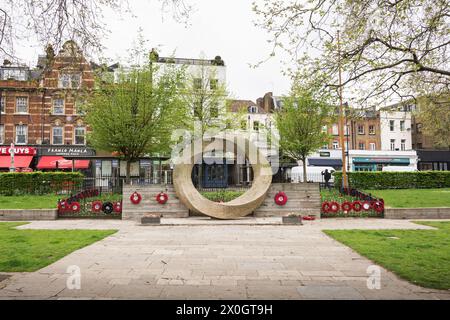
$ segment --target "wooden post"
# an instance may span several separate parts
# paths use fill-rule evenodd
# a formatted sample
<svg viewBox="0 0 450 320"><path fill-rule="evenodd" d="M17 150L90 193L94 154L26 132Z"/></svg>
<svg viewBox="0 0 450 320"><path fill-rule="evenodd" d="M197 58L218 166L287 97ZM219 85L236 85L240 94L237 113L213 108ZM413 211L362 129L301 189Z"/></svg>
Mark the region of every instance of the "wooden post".
<svg viewBox="0 0 450 320"><path fill-rule="evenodd" d="M340 142L342 153L342 188L348 188L347 172L346 165L346 157L345 146L344 135L345 137L344 128L344 119L343 100L343 96L341 63L340 40L340 32L339 29L337 33L338 51L338 55L339 77L339 94L340 98L339 119L339 132Z"/></svg>

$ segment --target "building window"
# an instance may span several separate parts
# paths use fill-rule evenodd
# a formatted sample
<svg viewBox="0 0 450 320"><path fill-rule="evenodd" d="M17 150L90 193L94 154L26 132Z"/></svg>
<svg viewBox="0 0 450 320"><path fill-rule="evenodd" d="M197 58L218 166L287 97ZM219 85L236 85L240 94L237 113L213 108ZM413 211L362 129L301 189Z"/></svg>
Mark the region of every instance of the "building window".
<svg viewBox="0 0 450 320"><path fill-rule="evenodd" d="M241 121L241 128L242 130L246 130L247 128L247 122L248 121L245 120Z"/></svg>
<svg viewBox="0 0 450 320"><path fill-rule="evenodd" d="M390 150L393 151L395 150L395 139L391 139L390 142Z"/></svg>
<svg viewBox="0 0 450 320"><path fill-rule="evenodd" d="M58 98L53 100L53 114L56 115L64 115L64 99L62 98Z"/></svg>
<svg viewBox="0 0 450 320"><path fill-rule="evenodd" d="M63 143L63 128L61 127L53 127L52 132L52 137L53 141L52 144L57 145L62 145Z"/></svg>
<svg viewBox="0 0 450 320"><path fill-rule="evenodd" d="M0 125L0 144L3 144L4 142L4 125Z"/></svg>
<svg viewBox="0 0 450 320"><path fill-rule="evenodd" d="M338 126L337 124L333 124L332 129L332 133L333 135L337 135L339 134L338 131Z"/></svg>
<svg viewBox="0 0 450 320"><path fill-rule="evenodd" d="M200 78L194 78L193 81L193 86L194 90L201 90L202 88L202 79Z"/></svg>
<svg viewBox="0 0 450 320"><path fill-rule="evenodd" d="M369 135L375 135L375 126L373 125L369 125Z"/></svg>
<svg viewBox="0 0 450 320"><path fill-rule="evenodd" d="M63 73L59 75L58 87L61 88L66 88L77 89L80 87L81 81L81 74L77 73Z"/></svg>
<svg viewBox="0 0 450 320"><path fill-rule="evenodd" d="M218 79L210 79L210 90L216 90L218 87Z"/></svg>
<svg viewBox="0 0 450 320"><path fill-rule="evenodd" d="M28 129L27 125L16 125L16 136L15 143L18 144L27 144Z"/></svg>
<svg viewBox="0 0 450 320"><path fill-rule="evenodd" d="M406 140L402 139L401 142L401 151L405 151L406 149Z"/></svg>
<svg viewBox="0 0 450 320"><path fill-rule="evenodd" d="M325 125L326 126L322 126L322 132L327 133L327 126Z"/></svg>
<svg viewBox="0 0 450 320"><path fill-rule="evenodd" d="M416 131L417 133L421 133L422 131L422 125L423 124L420 123L416 124Z"/></svg>
<svg viewBox="0 0 450 320"><path fill-rule="evenodd" d="M12 68L10 69L4 69L0 72L1 78L0 76L1 80L6 80L11 79L19 81L26 81L28 77L28 71L23 69Z"/></svg>
<svg viewBox="0 0 450 320"><path fill-rule="evenodd" d="M5 112L6 100L4 96L2 98L1 96L0 103L0 113L4 114Z"/></svg>
<svg viewBox="0 0 450 320"><path fill-rule="evenodd" d="M259 125L260 127L259 121L254 121L253 124L253 130L255 131L259 131Z"/></svg>
<svg viewBox="0 0 450 320"><path fill-rule="evenodd" d="M358 130L358 134L363 135L365 134L364 125L358 125L358 129L356 130Z"/></svg>
<svg viewBox="0 0 450 320"><path fill-rule="evenodd" d="M338 141L333 141L333 146L332 144L333 149L338 149L339 148L339 144Z"/></svg>
<svg viewBox="0 0 450 320"><path fill-rule="evenodd" d="M349 130L348 125L344 125L344 131L346 136L350 135L349 134Z"/></svg>
<svg viewBox="0 0 450 320"><path fill-rule="evenodd" d="M405 131L405 121L403 120L401 121L400 122L400 131Z"/></svg>
<svg viewBox="0 0 450 320"><path fill-rule="evenodd" d="M390 131L393 132L394 131L395 121L394 120L390 120L389 123Z"/></svg>
<svg viewBox="0 0 450 320"><path fill-rule="evenodd" d="M28 113L28 98L26 97L16 97L16 113L24 114Z"/></svg>
<svg viewBox="0 0 450 320"><path fill-rule="evenodd" d="M255 106L250 106L248 110L249 110L249 113L257 113L257 107Z"/></svg>
<svg viewBox="0 0 450 320"><path fill-rule="evenodd" d="M74 133L75 139L74 144L77 145L85 145L85 128L83 127L76 127L75 130L75 135Z"/></svg>
<svg viewBox="0 0 450 320"><path fill-rule="evenodd" d="M374 143L370 143L369 146L370 146L370 150L374 151L375 149L376 151L376 144Z"/></svg>
<svg viewBox="0 0 450 320"><path fill-rule="evenodd" d="M358 147L359 145L359 150L365 150L365 143L363 142L359 142Z"/></svg>

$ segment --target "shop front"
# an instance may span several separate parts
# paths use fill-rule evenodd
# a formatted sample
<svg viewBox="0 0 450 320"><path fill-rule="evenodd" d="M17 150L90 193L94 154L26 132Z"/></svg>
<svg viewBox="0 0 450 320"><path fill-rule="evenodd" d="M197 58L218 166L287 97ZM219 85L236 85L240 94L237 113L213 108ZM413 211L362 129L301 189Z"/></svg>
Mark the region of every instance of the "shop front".
<svg viewBox="0 0 450 320"><path fill-rule="evenodd" d="M413 170L417 169L417 155L415 151L368 151L350 150L349 155L349 160L351 164L351 171L383 171L383 168L388 167L394 167L399 169L399 171Z"/></svg>
<svg viewBox="0 0 450 320"><path fill-rule="evenodd" d="M450 151L446 150L418 150L418 170L423 171L450 171Z"/></svg>
<svg viewBox="0 0 450 320"><path fill-rule="evenodd" d="M37 153L36 148L32 147L24 146L13 146L15 147L0 146L0 171L7 171L24 172L33 171L31 170L33 159ZM13 152L14 156L11 156Z"/></svg>
<svg viewBox="0 0 450 320"><path fill-rule="evenodd" d="M91 175L91 165L90 160L82 159L86 157L95 155L95 150L91 148L82 146L73 146L67 145L65 146L41 146L38 150L39 160L36 167L37 170L44 170L81 171L87 176Z"/></svg>

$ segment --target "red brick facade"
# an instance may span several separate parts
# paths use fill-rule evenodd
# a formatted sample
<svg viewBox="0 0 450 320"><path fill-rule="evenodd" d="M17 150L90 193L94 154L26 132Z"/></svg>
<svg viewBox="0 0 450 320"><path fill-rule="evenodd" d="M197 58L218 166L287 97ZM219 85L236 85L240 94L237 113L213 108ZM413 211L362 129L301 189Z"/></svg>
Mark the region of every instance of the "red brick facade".
<svg viewBox="0 0 450 320"><path fill-rule="evenodd" d="M77 101L81 99L84 92L94 87L94 78L92 69L75 44L69 41L65 43L58 55L54 56L51 49L47 50L47 56L39 58L41 64L34 70L22 70L29 75L25 80L9 79L0 80L0 96L3 100L5 112L1 114L0 125L3 125L3 137L0 137L0 144L7 145L11 143L26 145L66 145L83 144L81 133L87 131L83 118L76 110ZM25 140L17 137L19 128L24 129L20 125L25 125L27 136ZM75 142L75 128L80 128L77 132L79 137ZM54 138L53 133L58 134Z"/></svg>

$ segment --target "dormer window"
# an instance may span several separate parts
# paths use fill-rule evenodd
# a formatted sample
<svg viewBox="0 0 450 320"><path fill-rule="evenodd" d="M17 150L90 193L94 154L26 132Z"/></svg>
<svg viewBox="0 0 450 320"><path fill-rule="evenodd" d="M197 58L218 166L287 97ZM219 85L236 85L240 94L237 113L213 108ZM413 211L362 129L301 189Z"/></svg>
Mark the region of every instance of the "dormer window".
<svg viewBox="0 0 450 320"><path fill-rule="evenodd" d="M250 114L251 113L257 113L257 107L255 106L249 106L248 110Z"/></svg>

